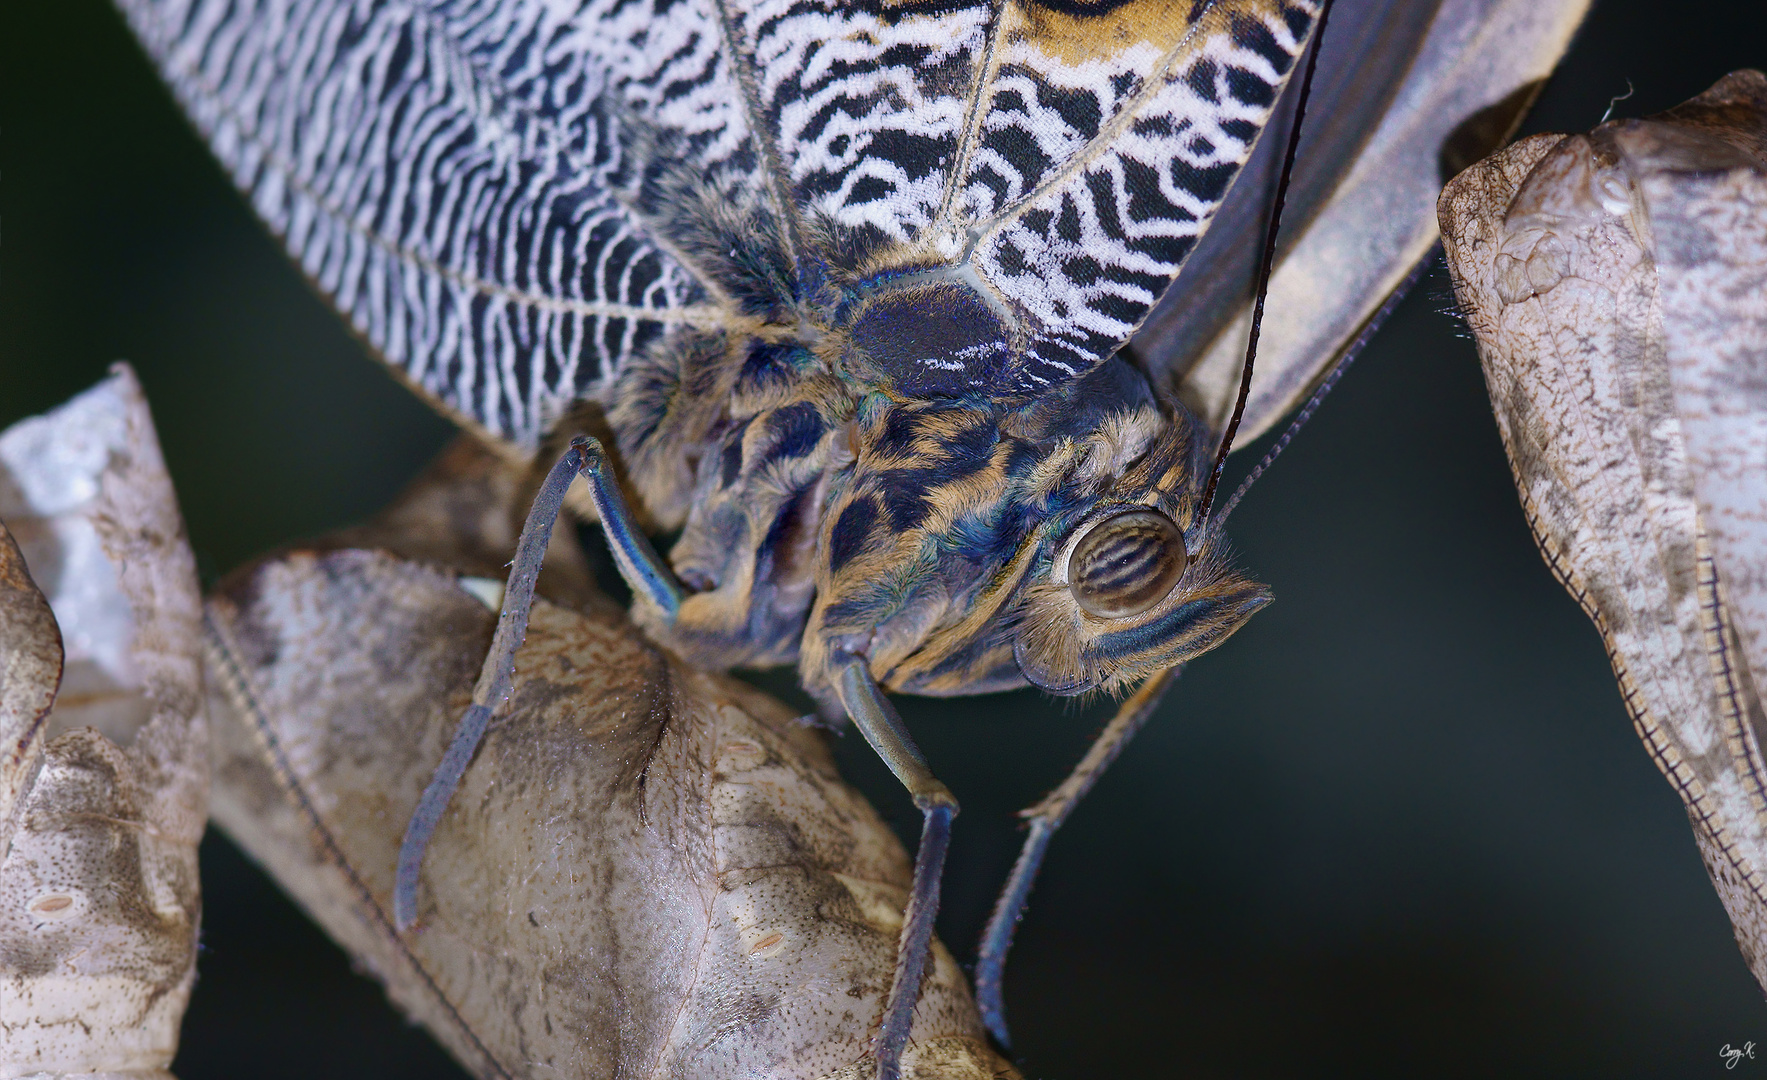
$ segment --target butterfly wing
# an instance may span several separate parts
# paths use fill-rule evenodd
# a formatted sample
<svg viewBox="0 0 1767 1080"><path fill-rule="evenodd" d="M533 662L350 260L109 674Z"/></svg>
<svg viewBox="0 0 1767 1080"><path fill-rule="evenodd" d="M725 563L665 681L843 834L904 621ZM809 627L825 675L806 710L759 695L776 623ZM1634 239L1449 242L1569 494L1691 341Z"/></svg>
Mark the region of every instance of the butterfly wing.
<svg viewBox="0 0 1767 1080"><path fill-rule="evenodd" d="M1082 374L1120 348L1176 273L1247 157L1317 13L1313 0L1090 0L1016 0L963 4L881 0L761 0L726 6L727 31L746 89L806 293L814 289L814 263L825 259L849 273L861 291L910 272L958 279L978 290L1014 338L1012 361L980 384L984 392L1022 395ZM979 373L948 365L947 384L974 392Z"/></svg>
<svg viewBox="0 0 1767 1080"><path fill-rule="evenodd" d="M591 393L631 355L677 325L721 321L721 299L648 231L630 204L642 173L621 113L639 109L675 152L696 154L701 170L740 190L752 152L715 34L657 3L592 5L566 14L538 2L410 4L329 0L122 0L127 18L221 161L316 285L410 384L454 416L527 453L573 399ZM650 41L648 49L624 48L634 38Z"/></svg>
<svg viewBox="0 0 1767 1080"><path fill-rule="evenodd" d="M595 395L628 358L680 327L716 327L770 312L732 287L726 254L804 299L845 251L880 275L933 268L972 284L1012 326L1013 360L986 392L1024 394L1088 370L1127 340L1191 249L1250 151L1315 16L1312 0L1008 0L963 4L884 0L674 0L399 4L382 0L121 0L125 14L221 160L316 284L399 373L452 415L527 453L575 399ZM680 219L697 214L739 222L745 250L719 251Z"/></svg>
<svg viewBox="0 0 1767 1080"><path fill-rule="evenodd" d="M1333 8L1283 221L1282 259L1272 280L1252 387L1238 440L1243 445L1294 408L1318 383L1437 239L1435 201L1444 181L1505 140L1564 51L1588 7L1587 0L1372 0ZM1135 355L1218 431L1224 425L1237 394L1263 227L1286 139L1265 139L1204 240L1133 341Z"/></svg>
<svg viewBox="0 0 1767 1080"><path fill-rule="evenodd" d="M1004 7L983 69L971 137L954 166L952 209L970 269L1018 315L1026 343L1002 390L1027 394L1080 375L1116 352L1140 324L1194 247L1251 151L1318 13L1316 3L1169 3L1158 0L1090 3L1015 0Z"/></svg>

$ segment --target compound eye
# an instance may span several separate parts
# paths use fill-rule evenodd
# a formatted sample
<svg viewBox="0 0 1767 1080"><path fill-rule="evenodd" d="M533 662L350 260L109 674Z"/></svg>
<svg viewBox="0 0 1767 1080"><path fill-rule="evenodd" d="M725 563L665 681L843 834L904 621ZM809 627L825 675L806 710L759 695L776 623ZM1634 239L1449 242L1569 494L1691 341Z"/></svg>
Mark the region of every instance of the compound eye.
<svg viewBox="0 0 1767 1080"><path fill-rule="evenodd" d="M1145 612L1166 596L1181 577L1189 560L1180 530L1167 516L1154 510L1139 510L1120 513L1097 524L1076 544L1068 563L1069 588L1082 609L1096 617L1118 619Z"/></svg>

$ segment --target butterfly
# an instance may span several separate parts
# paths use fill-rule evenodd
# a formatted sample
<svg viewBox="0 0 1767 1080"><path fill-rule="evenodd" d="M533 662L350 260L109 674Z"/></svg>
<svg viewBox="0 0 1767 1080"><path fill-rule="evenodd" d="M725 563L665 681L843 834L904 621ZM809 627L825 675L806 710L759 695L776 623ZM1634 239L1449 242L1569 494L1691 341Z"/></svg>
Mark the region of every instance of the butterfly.
<svg viewBox="0 0 1767 1080"><path fill-rule="evenodd" d="M1238 328L1283 140L1258 138L1291 103L1283 94L1323 9L1315 0L941 3L374 3L127 0L123 11L236 181L317 285L413 389L511 455L528 458L585 428L607 436L579 451L610 546L635 592L634 616L659 643L711 669L795 663L806 689L855 723L914 793L927 819L893 996L876 1045L880 1075L891 1075L907 1026L955 801L922 760L883 692L964 695L1030 684L1056 694L1117 693L1145 683L1131 718L1176 666L1225 640L1268 596L1226 560L1210 503L1239 380ZM1301 154L1290 218L1304 236L1270 287L1299 314L1272 343L1242 406L1248 432L1268 426L1334 367L1434 237L1428 208L1445 156L1501 138L1574 28L1583 5L1392 3L1345 5L1313 110L1327 119ZM498 698L491 666L453 766L463 767ZM646 530L680 530L665 564L649 547ZM401 916L414 917L418 842L409 862Z"/></svg>

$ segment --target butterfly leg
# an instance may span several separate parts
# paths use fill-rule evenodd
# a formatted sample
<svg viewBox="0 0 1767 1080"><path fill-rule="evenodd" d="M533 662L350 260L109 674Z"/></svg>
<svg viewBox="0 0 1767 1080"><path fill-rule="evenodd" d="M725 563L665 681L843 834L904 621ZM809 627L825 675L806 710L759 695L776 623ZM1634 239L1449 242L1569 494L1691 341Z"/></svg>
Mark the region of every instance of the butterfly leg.
<svg viewBox="0 0 1767 1080"><path fill-rule="evenodd" d="M1029 822L1029 833L1012 872L997 901L981 941L975 973L977 999L985 1027L1002 1046L1010 1046L1003 1001L1003 973L1007 955L1050 840L1071 811L1151 715L1180 669L1173 668L1151 677L1119 709L1066 780L1037 805L1020 813Z"/></svg>
<svg viewBox="0 0 1767 1080"><path fill-rule="evenodd" d="M653 604L662 612L668 622L673 623L680 610L683 594L682 587L671 570L658 555L647 537L637 527L599 440L579 435L566 453L580 452L582 458L579 469L586 481L612 555L622 576L633 591L635 599ZM541 513L541 500L537 499L524 530L533 525L535 515ZM557 506L548 511L548 522L557 517Z"/></svg>
<svg viewBox="0 0 1767 1080"><path fill-rule="evenodd" d="M671 620L680 609L681 587L634 522L598 440L579 436L548 474L536 496L517 543L494 636L467 709L452 740L413 813L399 850L394 893L394 922L399 930L407 929L416 918L417 886L424 852L497 707L504 702L512 691L515 655L524 639L537 578L566 494L577 473L584 475L618 566L638 598L656 605Z"/></svg>
<svg viewBox="0 0 1767 1080"><path fill-rule="evenodd" d="M878 687L863 656L847 656L839 663L838 691L846 710L874 750L909 791L923 815L923 830L915 861L910 895L900 935L892 984L875 1044L878 1080L899 1080L901 1054L910 1032L940 900L940 887L952 820L959 806L947 787L934 776L892 705Z"/></svg>

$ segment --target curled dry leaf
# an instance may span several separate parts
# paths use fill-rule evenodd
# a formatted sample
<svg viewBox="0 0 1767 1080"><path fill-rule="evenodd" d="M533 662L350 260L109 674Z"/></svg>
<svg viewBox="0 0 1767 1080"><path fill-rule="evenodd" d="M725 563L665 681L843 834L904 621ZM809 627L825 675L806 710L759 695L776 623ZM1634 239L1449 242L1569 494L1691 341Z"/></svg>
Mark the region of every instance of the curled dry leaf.
<svg viewBox="0 0 1767 1080"><path fill-rule="evenodd" d="M482 460L458 447L377 525L349 536L381 550L323 545L274 558L233 576L209 604L218 822L470 1069L481 1076L859 1078L873 1073L866 1054L888 990L910 869L902 847L869 806L836 776L822 736L743 683L688 670L648 644L619 614L536 602L510 702L494 721L427 853L418 928L401 938L389 920L395 861L403 829L466 705L493 629L500 582L452 570L512 536L486 499L503 489ZM1016 1075L988 1049L962 972L939 946L918 1007L905 1075L967 1079ZM577 591L577 565L554 548L540 593ZM428 563L412 562L388 550L419 550Z"/></svg>
<svg viewBox="0 0 1767 1080"><path fill-rule="evenodd" d="M194 976L200 901L196 849L206 820L208 739L202 711L199 592L192 558L143 395L132 373L119 364L107 380L58 409L0 432L0 514L10 531L0 541L0 741L0 1076L91 1076L166 1077Z"/></svg>
<svg viewBox="0 0 1767 1080"><path fill-rule="evenodd" d="M1767 728L1757 681L1767 672L1767 77L1742 70L1679 108L1649 119L1608 122L1585 136L1533 136L1469 169L1444 191L1439 209L1457 296L1474 330L1495 411L1527 516L1548 564L1594 620L1606 642L1626 703L1651 754L1687 805L1700 848L1753 974L1767 988L1767 763L1760 748Z"/></svg>

